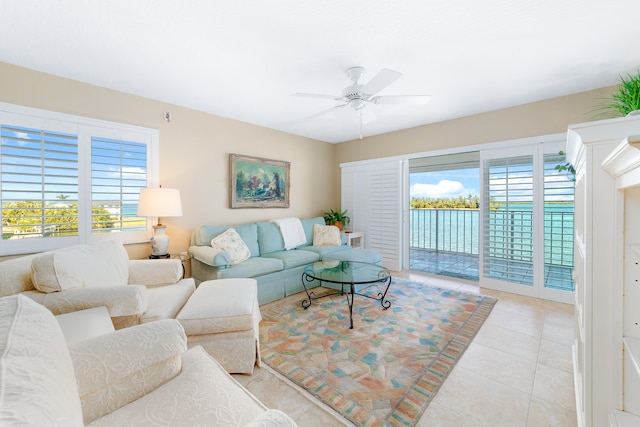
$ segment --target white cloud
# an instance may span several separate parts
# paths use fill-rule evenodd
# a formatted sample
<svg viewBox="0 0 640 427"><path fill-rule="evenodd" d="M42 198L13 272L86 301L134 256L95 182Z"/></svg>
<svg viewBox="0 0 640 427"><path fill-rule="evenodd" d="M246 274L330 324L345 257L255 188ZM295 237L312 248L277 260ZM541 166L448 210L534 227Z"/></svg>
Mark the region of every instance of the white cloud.
<svg viewBox="0 0 640 427"><path fill-rule="evenodd" d="M472 190L467 190L460 181L442 180L435 184L430 184L418 183L411 185L410 192L411 197L427 197L432 198L465 196L469 194L474 194Z"/></svg>

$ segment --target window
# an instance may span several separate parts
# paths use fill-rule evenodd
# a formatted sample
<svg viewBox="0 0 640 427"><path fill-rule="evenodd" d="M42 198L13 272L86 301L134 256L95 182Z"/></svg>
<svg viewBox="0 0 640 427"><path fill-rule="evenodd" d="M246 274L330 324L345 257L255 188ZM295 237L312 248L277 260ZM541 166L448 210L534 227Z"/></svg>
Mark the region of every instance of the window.
<svg viewBox="0 0 640 427"><path fill-rule="evenodd" d="M2 242L0 246L0 255L37 252L80 243L91 243L117 235L125 243L146 241L149 235L147 219L136 215L139 189L157 184L157 148L158 134L156 130L141 128L0 103L0 215L2 222Z"/></svg>

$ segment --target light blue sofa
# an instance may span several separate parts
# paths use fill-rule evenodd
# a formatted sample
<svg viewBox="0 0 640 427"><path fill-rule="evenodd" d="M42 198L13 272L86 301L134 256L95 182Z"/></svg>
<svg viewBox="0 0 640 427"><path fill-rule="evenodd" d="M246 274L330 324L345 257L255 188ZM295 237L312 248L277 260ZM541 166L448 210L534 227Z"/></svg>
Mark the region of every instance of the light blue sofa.
<svg viewBox="0 0 640 427"><path fill-rule="evenodd" d="M189 252L192 256L192 275L198 284L203 281L226 278L256 278L258 285L258 300L261 305L304 290L301 277L305 266L316 261L329 260L358 261L381 264L381 253L367 249L354 249L347 245L333 246L313 246L313 224L325 225L323 217L301 219L307 242L291 250L284 250L284 242L278 226L275 222L258 222L229 226L202 225L192 232ZM251 258L236 265L230 265L230 255L225 252L219 252L211 247L211 239L230 228L234 228L251 251Z"/></svg>

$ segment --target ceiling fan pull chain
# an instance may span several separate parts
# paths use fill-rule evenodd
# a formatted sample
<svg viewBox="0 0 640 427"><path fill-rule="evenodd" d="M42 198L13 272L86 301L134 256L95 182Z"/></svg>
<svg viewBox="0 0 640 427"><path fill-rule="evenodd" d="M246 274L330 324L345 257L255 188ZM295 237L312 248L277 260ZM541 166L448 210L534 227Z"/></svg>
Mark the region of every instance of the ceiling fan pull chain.
<svg viewBox="0 0 640 427"><path fill-rule="evenodd" d="M363 122L362 113L362 109L359 110L360 122L360 134L359 139L362 140L363 138Z"/></svg>

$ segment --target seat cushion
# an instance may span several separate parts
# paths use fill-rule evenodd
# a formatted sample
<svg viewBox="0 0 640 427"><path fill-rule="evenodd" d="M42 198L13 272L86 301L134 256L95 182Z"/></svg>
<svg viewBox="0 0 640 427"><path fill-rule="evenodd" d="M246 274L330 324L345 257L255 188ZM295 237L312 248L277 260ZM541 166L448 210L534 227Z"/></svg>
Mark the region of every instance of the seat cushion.
<svg viewBox="0 0 640 427"><path fill-rule="evenodd" d="M255 279L237 278L239 279L226 279L206 281L201 283L182 309L176 318L183 326L187 335L201 335L214 333L250 330L254 329L254 312L259 309L257 303L257 283Z"/></svg>
<svg viewBox="0 0 640 427"><path fill-rule="evenodd" d="M223 369L214 359L199 346L191 349L183 354L182 372L177 376L160 387L135 401L93 422L88 426L138 426L155 425L178 426L244 426L266 413L266 408Z"/></svg>
<svg viewBox="0 0 640 427"><path fill-rule="evenodd" d="M20 425L41 426L50 425L83 426L82 410L74 373L74 369L64 336L58 323L50 311L25 296L16 295L0 299L0 388L0 425Z"/></svg>
<svg viewBox="0 0 640 427"><path fill-rule="evenodd" d="M319 260L319 256L317 253L310 251L300 251L283 251L270 253L262 256L264 258L272 258L282 260L284 265L284 269L288 269L303 265L305 265Z"/></svg>
<svg viewBox="0 0 640 427"><path fill-rule="evenodd" d="M162 319L175 319L178 314L195 290L195 284L194 279L189 278L182 280L176 284L170 285L147 288L147 309L140 319L140 323L144 323L151 322Z"/></svg>
<svg viewBox="0 0 640 427"><path fill-rule="evenodd" d="M317 246L311 245L313 246L307 246L297 249L304 251L310 251L316 253L320 256L320 260L323 260L328 254L336 252L343 251L352 250L352 248L348 246L344 245L336 246Z"/></svg>
<svg viewBox="0 0 640 427"><path fill-rule="evenodd" d="M356 248L343 251L333 252L327 254L323 259L324 260L356 261L369 263L374 264L380 264L382 260L381 253L374 250L368 249L364 249Z"/></svg>
<svg viewBox="0 0 640 427"><path fill-rule="evenodd" d="M233 265L228 268L217 271L217 276L219 279L234 278L246 278L255 277L283 270L284 264L282 260L271 258L253 257L237 265Z"/></svg>

